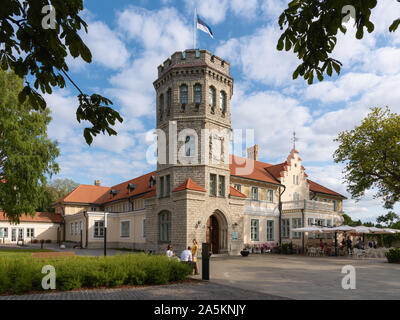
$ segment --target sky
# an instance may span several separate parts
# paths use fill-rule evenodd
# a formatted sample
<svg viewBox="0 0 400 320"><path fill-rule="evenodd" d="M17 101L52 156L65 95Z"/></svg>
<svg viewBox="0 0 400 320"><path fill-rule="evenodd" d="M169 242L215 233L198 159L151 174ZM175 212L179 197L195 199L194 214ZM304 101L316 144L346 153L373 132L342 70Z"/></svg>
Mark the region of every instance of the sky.
<svg viewBox="0 0 400 320"><path fill-rule="evenodd" d="M87 145L83 137L84 124L78 124L75 113L78 103L76 89L70 84L46 97L53 119L49 127L49 137L58 141L61 153L58 159L61 170L55 178L68 178L82 184L93 184L94 180L101 180L102 185L111 186L156 169L154 165L146 161L146 153L152 141L152 133L155 126L155 93L153 82L157 77L157 67L174 52L193 48L193 14L195 6L199 15L212 28L214 39L199 30L197 47L208 50L231 63L231 74L235 80L231 111L233 129L254 129L260 160L271 163L280 163L285 161L292 147L291 137L295 130L299 140L296 146L308 174L311 179L348 197L343 210L354 219L373 221L378 216L386 213L379 199L374 199L371 189L359 203L352 200L343 181L343 165L334 163L332 156L338 145L333 141L341 131L355 128L368 113L370 108L390 106L393 112L400 113L400 32L390 34L388 28L392 21L400 16L400 3L395 0L379 1L371 19L375 24L375 32L364 36L363 41L356 40L350 23L347 34L340 36L333 56L344 64L341 74L310 86L301 78L292 81L292 73L300 62L292 52L276 51L276 44L281 33L277 21L279 15L287 5L288 0L138 0L85 0L83 18L88 24L88 34L82 32L81 36L92 52L93 61L90 65L79 59L68 58L71 78L87 93L98 93L110 98L124 119L123 123L115 126L119 136L97 136L91 146Z"/></svg>

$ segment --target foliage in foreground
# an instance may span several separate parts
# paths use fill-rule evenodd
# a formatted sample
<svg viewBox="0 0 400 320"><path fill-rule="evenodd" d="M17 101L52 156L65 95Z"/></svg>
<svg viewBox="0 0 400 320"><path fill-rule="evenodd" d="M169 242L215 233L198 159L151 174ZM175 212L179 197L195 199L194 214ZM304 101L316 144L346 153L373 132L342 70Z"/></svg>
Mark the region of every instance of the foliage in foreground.
<svg viewBox="0 0 400 320"><path fill-rule="evenodd" d="M154 285L167 284L170 282L183 280L192 272L188 265L163 256L154 256L142 254L140 255L124 255L108 257L74 257L54 259L20 258L4 257L0 257L0 294L3 293L17 294L32 291L42 291L42 278L46 275L41 273L42 267L46 265L53 265L56 271L56 289L63 291L84 288L113 287L124 285Z"/></svg>
<svg viewBox="0 0 400 320"><path fill-rule="evenodd" d="M398 248L393 248L395 249L391 249L385 254L387 258L389 263L400 263L400 249Z"/></svg>

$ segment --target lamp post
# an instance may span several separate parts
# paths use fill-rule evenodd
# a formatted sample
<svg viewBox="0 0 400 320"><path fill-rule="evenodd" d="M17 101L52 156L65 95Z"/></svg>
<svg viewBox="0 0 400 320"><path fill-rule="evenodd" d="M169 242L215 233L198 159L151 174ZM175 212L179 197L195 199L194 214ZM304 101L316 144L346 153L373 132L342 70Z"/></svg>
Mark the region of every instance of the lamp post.
<svg viewBox="0 0 400 320"><path fill-rule="evenodd" d="M104 240L104 256L108 255L107 254L107 217L108 213L106 212L104 212L104 236L103 234Z"/></svg>

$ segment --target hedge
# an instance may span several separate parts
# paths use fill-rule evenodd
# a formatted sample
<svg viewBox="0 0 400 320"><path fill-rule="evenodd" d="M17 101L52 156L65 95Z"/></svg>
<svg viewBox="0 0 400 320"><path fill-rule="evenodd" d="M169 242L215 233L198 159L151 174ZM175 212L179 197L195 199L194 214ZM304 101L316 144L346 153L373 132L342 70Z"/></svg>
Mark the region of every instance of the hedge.
<svg viewBox="0 0 400 320"><path fill-rule="evenodd" d="M385 254L387 258L389 263L400 263L400 249L398 248L393 248L395 249L390 249L389 252L385 253Z"/></svg>
<svg viewBox="0 0 400 320"><path fill-rule="evenodd" d="M184 280L192 271L190 267L186 264L163 256L141 254L139 255L121 255L106 257L71 257L40 259L29 257L20 258L6 257L0 257L0 293L17 294L32 291L42 291L42 278L46 275L41 273L43 266L48 265L54 266L56 273L56 290L64 291L82 288L113 287L124 285L148 285L153 284L158 285L176 281Z"/></svg>

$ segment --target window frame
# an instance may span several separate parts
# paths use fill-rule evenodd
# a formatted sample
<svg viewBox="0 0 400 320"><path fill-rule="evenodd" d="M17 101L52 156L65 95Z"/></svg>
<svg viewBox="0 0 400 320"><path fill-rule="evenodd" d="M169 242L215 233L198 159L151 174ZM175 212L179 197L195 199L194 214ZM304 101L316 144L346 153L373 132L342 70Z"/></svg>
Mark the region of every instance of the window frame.
<svg viewBox="0 0 400 320"><path fill-rule="evenodd" d="M286 219L282 219L281 233L281 237L285 239L289 239L290 237L290 218L284 218ZM287 222L289 223L284 223Z"/></svg>
<svg viewBox="0 0 400 320"><path fill-rule="evenodd" d="M225 114L227 109L227 95L225 91L221 90L220 93L220 109L223 114Z"/></svg>
<svg viewBox="0 0 400 320"><path fill-rule="evenodd" d="M100 239L104 238L104 231L105 227L104 224L104 220L95 220L93 224L93 235L92 235L94 239ZM102 224L102 226L95 226L98 224ZM100 232L96 235L96 231Z"/></svg>
<svg viewBox="0 0 400 320"><path fill-rule="evenodd" d="M210 173L210 195L215 197L216 195L217 197L217 175L212 173Z"/></svg>
<svg viewBox="0 0 400 320"><path fill-rule="evenodd" d="M225 197L225 180L226 182L225 176L221 175L219 175L218 178L218 196L221 197Z"/></svg>
<svg viewBox="0 0 400 320"><path fill-rule="evenodd" d="M250 240L253 241L260 241L260 223L259 219L253 218L251 218L250 221ZM253 222L257 222L256 225L253 225Z"/></svg>
<svg viewBox="0 0 400 320"><path fill-rule="evenodd" d="M193 102L196 104L201 104L202 102L202 85L200 83L196 83L193 87ZM200 99L197 99L198 98Z"/></svg>
<svg viewBox="0 0 400 320"><path fill-rule="evenodd" d="M121 220L120 223L120 238L125 238L129 239L131 234L131 220ZM123 235L123 224L126 224L124 223L128 223L128 235Z"/></svg>
<svg viewBox="0 0 400 320"><path fill-rule="evenodd" d="M275 220L267 220L266 223L266 242L275 241ZM269 226L269 223L272 223L272 226Z"/></svg>
<svg viewBox="0 0 400 320"><path fill-rule="evenodd" d="M179 100L181 105L187 105L188 103L188 86L185 84L181 84L179 88L180 99ZM184 88L187 91L183 91Z"/></svg>
<svg viewBox="0 0 400 320"><path fill-rule="evenodd" d="M254 201L259 201L259 188L257 187L252 186L251 189L251 200ZM255 197L254 199L254 195L256 194L256 199ZM255 194L254 191L255 189L256 191L256 192Z"/></svg>
<svg viewBox="0 0 400 320"><path fill-rule="evenodd" d="M158 216L159 236L159 242L170 242L171 240L171 225L172 225L171 221L172 217L171 212L167 211L161 211Z"/></svg>

